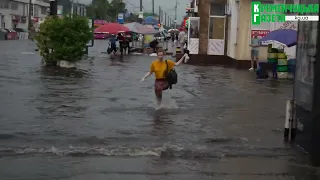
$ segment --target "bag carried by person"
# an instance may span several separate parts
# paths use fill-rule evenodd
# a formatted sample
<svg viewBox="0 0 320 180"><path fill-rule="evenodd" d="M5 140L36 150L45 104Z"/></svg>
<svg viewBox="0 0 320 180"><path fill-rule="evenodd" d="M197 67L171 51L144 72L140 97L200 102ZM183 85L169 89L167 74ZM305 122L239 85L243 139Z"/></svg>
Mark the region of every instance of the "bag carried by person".
<svg viewBox="0 0 320 180"><path fill-rule="evenodd" d="M111 54L112 50L111 45L109 45L107 49L107 53L110 54Z"/></svg>
<svg viewBox="0 0 320 180"><path fill-rule="evenodd" d="M172 85L177 83L178 77L178 76L174 68L169 71L168 70L168 65L167 60L165 60L167 68L167 72L166 79L168 82L169 88L172 89Z"/></svg>

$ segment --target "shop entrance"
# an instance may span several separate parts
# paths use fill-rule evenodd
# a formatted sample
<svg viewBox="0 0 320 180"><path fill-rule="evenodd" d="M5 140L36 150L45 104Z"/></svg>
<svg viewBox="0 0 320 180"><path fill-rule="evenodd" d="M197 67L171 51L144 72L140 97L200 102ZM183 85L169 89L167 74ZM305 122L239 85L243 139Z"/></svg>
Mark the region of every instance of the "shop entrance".
<svg viewBox="0 0 320 180"><path fill-rule="evenodd" d="M190 52L190 54L198 54L199 50L199 34L200 18L198 17L191 17L189 18L188 31L188 49Z"/></svg>
<svg viewBox="0 0 320 180"><path fill-rule="evenodd" d="M209 21L209 33L208 37L209 37L208 43L208 47L207 54L210 55L224 55L225 39L225 32L226 20L226 16L210 16Z"/></svg>

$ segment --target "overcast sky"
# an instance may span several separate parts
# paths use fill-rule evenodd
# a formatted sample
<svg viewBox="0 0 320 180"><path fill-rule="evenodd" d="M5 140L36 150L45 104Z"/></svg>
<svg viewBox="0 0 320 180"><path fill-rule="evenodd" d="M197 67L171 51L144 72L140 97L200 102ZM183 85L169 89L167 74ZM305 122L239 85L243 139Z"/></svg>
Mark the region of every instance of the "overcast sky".
<svg viewBox="0 0 320 180"><path fill-rule="evenodd" d="M154 0L155 4L155 13L158 13L159 11L159 6L161 6L162 10L167 13L167 15L171 16L171 18L174 18L175 11L174 7L176 2L175 0ZM185 10L188 3L190 3L191 0L178 0L177 17L178 22L181 22L183 17L184 16L186 11ZM127 6L127 9L131 12L139 12L140 0L123 0L123 2L125 2ZM152 0L143 0L143 7L144 11L151 12L152 12ZM79 2L87 4L91 2L93 0L79 0Z"/></svg>

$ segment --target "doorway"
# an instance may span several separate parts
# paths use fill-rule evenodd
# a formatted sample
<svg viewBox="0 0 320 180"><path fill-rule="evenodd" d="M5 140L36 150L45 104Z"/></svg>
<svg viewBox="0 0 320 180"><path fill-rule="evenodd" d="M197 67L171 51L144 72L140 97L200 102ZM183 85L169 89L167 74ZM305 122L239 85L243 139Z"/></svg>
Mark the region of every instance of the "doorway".
<svg viewBox="0 0 320 180"><path fill-rule="evenodd" d="M226 20L226 16L210 16L209 21L209 33L208 38L209 36L208 45L208 49L207 54L210 55L224 55L225 39L225 32Z"/></svg>

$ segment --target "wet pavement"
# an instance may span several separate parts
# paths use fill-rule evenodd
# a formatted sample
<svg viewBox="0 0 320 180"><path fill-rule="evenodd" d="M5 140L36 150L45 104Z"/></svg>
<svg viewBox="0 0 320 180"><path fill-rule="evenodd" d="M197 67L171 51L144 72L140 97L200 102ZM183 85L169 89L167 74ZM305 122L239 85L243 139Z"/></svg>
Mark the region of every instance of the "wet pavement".
<svg viewBox="0 0 320 180"><path fill-rule="evenodd" d="M65 180L109 179L116 180L157 180L194 180L211 179L240 180L255 179L259 180L298 179L318 179L318 169L299 162L300 156L290 147L282 143L285 103L286 98L291 96L292 84L288 81L256 80L253 73L247 71L226 68L182 65L177 68L179 75L179 82L173 89L166 92L162 109L156 110L153 88L153 76L140 85L139 80L148 71L150 62L155 58L144 56L134 56L112 61L105 55L106 47L105 41L96 41L95 47L91 48L88 57L80 63L77 70L66 70L42 67L39 55L34 51L35 45L28 41L0 41L0 87L0 96L2 103L0 110L1 123L0 130L0 174L2 180L42 180L46 179Z"/></svg>

